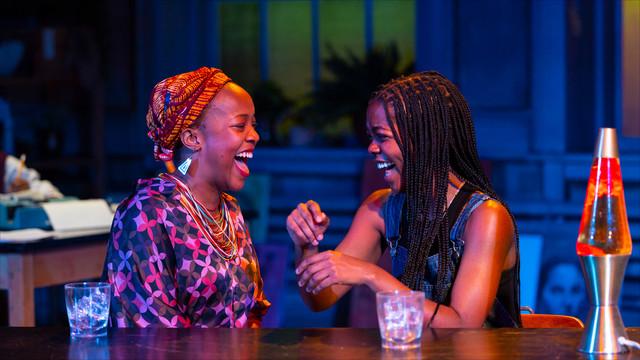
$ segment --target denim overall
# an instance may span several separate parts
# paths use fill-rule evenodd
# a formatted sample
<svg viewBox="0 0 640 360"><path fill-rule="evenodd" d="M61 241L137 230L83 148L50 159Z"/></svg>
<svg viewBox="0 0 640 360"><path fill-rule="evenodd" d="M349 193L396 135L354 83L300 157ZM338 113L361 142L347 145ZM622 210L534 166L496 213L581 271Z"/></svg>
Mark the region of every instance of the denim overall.
<svg viewBox="0 0 640 360"><path fill-rule="evenodd" d="M439 253L428 257L423 285L423 290L427 299L447 305L448 298L464 251L464 243L463 236L468 218L477 207L490 198L487 194L473 192L451 228L450 235L451 245L449 249L450 265L445 276L445 284L444 298L435 300ZM408 259L408 249L400 244L400 228L405 198L405 193L390 194L383 210L386 240L392 259L392 274L399 279L403 273ZM513 316L503 305L497 297L485 323L483 327L505 326L514 327L518 326Z"/></svg>

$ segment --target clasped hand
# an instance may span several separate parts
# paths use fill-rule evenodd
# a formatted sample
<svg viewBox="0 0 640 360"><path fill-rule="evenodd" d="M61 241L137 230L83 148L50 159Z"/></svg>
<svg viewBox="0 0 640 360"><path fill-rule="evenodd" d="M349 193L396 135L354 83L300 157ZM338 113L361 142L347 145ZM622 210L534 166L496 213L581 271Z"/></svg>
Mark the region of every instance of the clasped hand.
<svg viewBox="0 0 640 360"><path fill-rule="evenodd" d="M311 255L300 262L295 273L299 275L298 284L308 292L315 294L328 287L335 284L350 285L363 283L366 279L366 268L372 264L336 251L327 251L314 254L328 227L330 222L329 218L315 201L310 200L305 203L300 203L287 218L287 230L294 243L302 249L312 249Z"/></svg>
<svg viewBox="0 0 640 360"><path fill-rule="evenodd" d="M367 270L371 265L370 263L348 255L335 251L325 251L306 258L300 263L296 269L296 274L299 275L298 284L300 288L304 288L309 293L315 294L332 285L356 285L365 283L371 272Z"/></svg>
<svg viewBox="0 0 640 360"><path fill-rule="evenodd" d="M310 200L305 203L300 203L291 213L287 219L287 230L294 243L302 248L306 248L310 246L317 247L324 237L324 234L328 227L330 222L329 217L321 210L319 205L314 200Z"/></svg>

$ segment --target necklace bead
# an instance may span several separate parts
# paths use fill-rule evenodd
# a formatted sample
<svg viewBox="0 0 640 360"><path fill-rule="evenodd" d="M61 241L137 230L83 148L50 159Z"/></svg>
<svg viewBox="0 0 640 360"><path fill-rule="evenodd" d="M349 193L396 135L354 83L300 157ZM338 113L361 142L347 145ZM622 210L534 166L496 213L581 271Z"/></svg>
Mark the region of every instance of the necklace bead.
<svg viewBox="0 0 640 360"><path fill-rule="evenodd" d="M224 194L220 193L220 201L218 214L212 213L199 201L194 197L188 186L176 177L170 174L163 173L159 176L166 180L170 181L176 185L176 189L181 195L180 201L191 216L201 232L213 247L217 254L225 260L230 260L236 257L238 251L237 247L236 234L231 216L224 198Z"/></svg>

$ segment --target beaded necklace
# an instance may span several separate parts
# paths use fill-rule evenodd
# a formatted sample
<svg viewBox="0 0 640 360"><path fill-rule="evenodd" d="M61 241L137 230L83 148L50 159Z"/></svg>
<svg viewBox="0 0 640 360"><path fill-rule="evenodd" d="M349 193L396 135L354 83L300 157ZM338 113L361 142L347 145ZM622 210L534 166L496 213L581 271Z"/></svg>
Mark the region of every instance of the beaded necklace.
<svg viewBox="0 0 640 360"><path fill-rule="evenodd" d="M165 180L171 181L176 185L176 189L181 195L180 201L191 216L204 236L213 247L217 254L225 260L230 260L236 257L238 251L236 240L236 235L232 219L225 200L223 194L220 195L219 216L212 215L210 211L199 201L195 198L186 184L176 177L170 174L163 173L159 176Z"/></svg>

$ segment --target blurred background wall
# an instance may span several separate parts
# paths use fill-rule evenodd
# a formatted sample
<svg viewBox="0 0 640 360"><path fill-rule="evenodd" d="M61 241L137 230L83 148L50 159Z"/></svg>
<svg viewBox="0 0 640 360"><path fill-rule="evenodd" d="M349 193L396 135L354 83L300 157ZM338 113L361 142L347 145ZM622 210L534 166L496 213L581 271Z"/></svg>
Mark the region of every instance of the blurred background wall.
<svg viewBox="0 0 640 360"><path fill-rule="evenodd" d="M10 1L0 5L0 149L16 154L28 153L29 163L68 195L105 198L118 203L133 187L136 178L152 176L162 170L153 160L144 119L150 88L161 79L202 66L218 66L254 96L262 141L251 164L253 174L239 198L250 220L273 306L268 326L329 326L364 325L375 316L364 290L324 313L310 313L299 300L292 272L290 241L284 228L286 216L298 202L315 198L332 218L332 227L323 246L332 249L345 233L361 199L381 184L367 160L364 112L369 94L392 77L418 70L434 69L455 81L471 105L483 166L517 218L522 243L522 303L540 311L585 316L586 297L575 253L575 244L597 128L618 128L627 210L636 249L640 235L640 0L249 0ZM636 250L627 269L621 305L626 325L640 326L640 259ZM44 309L39 315L39 324L51 321Z"/></svg>

